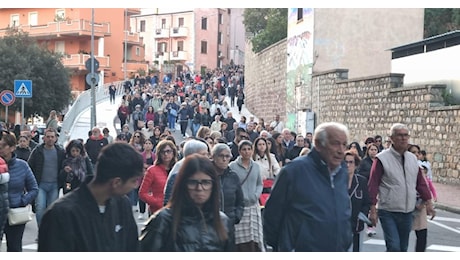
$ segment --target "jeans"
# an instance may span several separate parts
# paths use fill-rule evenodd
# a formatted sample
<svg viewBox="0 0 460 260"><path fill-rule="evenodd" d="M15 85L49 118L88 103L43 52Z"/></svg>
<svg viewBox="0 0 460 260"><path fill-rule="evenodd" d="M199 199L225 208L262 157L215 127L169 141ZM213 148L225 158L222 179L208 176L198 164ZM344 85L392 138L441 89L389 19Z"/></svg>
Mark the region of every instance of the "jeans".
<svg viewBox="0 0 460 260"><path fill-rule="evenodd" d="M201 124L197 123L192 123L192 136L195 137L196 137L196 134L199 129L201 126Z"/></svg>
<svg viewBox="0 0 460 260"><path fill-rule="evenodd" d="M173 115L168 115L168 126L170 130L174 132L175 131L175 127L176 117L172 116Z"/></svg>
<svg viewBox="0 0 460 260"><path fill-rule="evenodd" d="M6 237L7 251L8 252L22 252L22 241L25 228L26 224L16 225L10 226L7 219L5 226L4 232ZM1 242L1 238L0 236L0 240Z"/></svg>
<svg viewBox="0 0 460 260"><path fill-rule="evenodd" d="M412 212L406 213L396 212L392 212L380 209L379 208L378 213L380 222L384 233L384 237L386 246L388 252L407 252L409 240L409 236L411 231L413 218Z"/></svg>
<svg viewBox="0 0 460 260"><path fill-rule="evenodd" d="M42 216L49 205L51 205L54 201L58 199L59 194L59 190L57 182L40 182L38 186L39 186L39 190L38 195L35 201L36 205L36 217L38 228L40 225Z"/></svg>

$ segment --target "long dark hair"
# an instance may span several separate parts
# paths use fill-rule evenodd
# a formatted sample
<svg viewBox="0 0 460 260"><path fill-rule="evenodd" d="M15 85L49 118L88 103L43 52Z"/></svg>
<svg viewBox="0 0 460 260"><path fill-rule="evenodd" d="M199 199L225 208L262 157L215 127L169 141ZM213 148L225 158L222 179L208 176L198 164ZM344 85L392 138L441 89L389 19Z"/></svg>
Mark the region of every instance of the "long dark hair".
<svg viewBox="0 0 460 260"><path fill-rule="evenodd" d="M228 239L227 232L223 223L220 217L220 183L217 179L217 175L214 169L214 165L207 157L197 154L191 154L185 158L174 183L171 199L168 202L167 207L172 209L173 220L172 221L172 228L173 240L176 241L176 236L183 214L183 210L193 204L187 186L187 180L193 175L198 172L202 172L210 176L213 181L213 184L210 198L203 206L203 211L211 211L213 218L213 226L221 241L224 241Z"/></svg>

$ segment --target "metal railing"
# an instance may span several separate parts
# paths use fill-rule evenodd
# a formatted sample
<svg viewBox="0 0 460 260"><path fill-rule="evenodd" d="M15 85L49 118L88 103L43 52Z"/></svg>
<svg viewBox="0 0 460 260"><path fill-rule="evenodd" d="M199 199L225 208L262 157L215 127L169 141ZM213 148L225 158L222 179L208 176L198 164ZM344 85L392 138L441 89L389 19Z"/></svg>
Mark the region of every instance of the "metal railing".
<svg viewBox="0 0 460 260"><path fill-rule="evenodd" d="M82 113L91 108L91 88L81 93L73 103L65 115L58 140L59 145L64 145L70 137L70 135L72 128ZM96 104L105 101L109 98L108 88L112 83L116 86L117 90L116 96L121 96L124 92L123 83L126 81L116 81L118 82L107 83L100 87L96 87ZM131 81L132 85L134 83L132 79Z"/></svg>

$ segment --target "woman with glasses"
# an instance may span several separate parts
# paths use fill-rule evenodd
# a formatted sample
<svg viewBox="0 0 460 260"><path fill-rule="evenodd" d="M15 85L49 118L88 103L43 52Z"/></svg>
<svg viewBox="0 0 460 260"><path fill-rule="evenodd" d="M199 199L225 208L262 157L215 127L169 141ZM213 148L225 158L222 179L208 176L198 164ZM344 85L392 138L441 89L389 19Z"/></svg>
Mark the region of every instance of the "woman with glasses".
<svg viewBox="0 0 460 260"><path fill-rule="evenodd" d="M357 217L361 213L367 217L370 209L370 204L371 204L368 192L367 179L361 175L357 174L357 169L360 164L361 159L359 157L355 152L349 150L345 152L345 160L348 170L349 181L348 184L348 193L350 197L352 211L351 218L351 225L353 237L353 241L352 246L349 251L359 252L362 247L363 243L363 239L360 234L364 228L364 222Z"/></svg>
<svg viewBox="0 0 460 260"><path fill-rule="evenodd" d="M261 252L265 251L263 240L263 232L261 211L259 203L259 199L263 188L261 175L259 166L252 158L253 150L252 143L248 140L243 140L239 142L238 147L239 155L236 160L229 164L230 169L238 175L244 196L244 212L241 220L239 224L235 225L235 240L237 251L242 252Z"/></svg>
<svg viewBox="0 0 460 260"><path fill-rule="evenodd" d="M233 224L231 232L232 236L230 238L233 249L235 248L234 225L238 224L243 216L244 206L244 197L238 175L229 168L229 164L233 156L232 155L230 147L226 144L218 143L213 146L212 153L212 160L217 174L217 178L221 186L221 202L220 209L230 218L230 222Z"/></svg>
<svg viewBox="0 0 460 260"><path fill-rule="evenodd" d="M157 144L155 156L156 158L154 164L147 169L139 189L139 198L149 205L149 215L153 214L159 209L163 207L164 195L164 189L169 172L173 167L177 160L177 149L175 144L169 140L162 140Z"/></svg>
<svg viewBox="0 0 460 260"><path fill-rule="evenodd" d="M212 163L208 158L198 154L193 154L186 157L175 180L172 196L167 205L155 213L150 219L148 223L143 229L139 238L141 247L141 251L148 252L219 252L232 251L231 241L229 239L232 235L232 224L229 219L224 213L220 211L220 183L218 179Z"/></svg>
<svg viewBox="0 0 460 260"><path fill-rule="evenodd" d="M143 130L136 130L132 136L129 142L129 144L133 146L139 153L143 152L143 149L144 143L146 139L142 131Z"/></svg>

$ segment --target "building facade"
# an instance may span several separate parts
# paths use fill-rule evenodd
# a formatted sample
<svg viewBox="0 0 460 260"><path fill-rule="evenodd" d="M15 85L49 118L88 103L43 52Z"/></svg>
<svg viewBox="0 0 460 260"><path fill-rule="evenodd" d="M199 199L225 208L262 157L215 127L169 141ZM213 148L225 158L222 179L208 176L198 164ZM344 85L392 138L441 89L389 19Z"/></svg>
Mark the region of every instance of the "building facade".
<svg viewBox="0 0 460 260"><path fill-rule="evenodd" d="M140 15L131 16L130 27L144 39L146 53L145 58L152 70L158 70L161 74L170 73L176 76L183 71L189 71L193 73L201 73L217 68L221 68L232 60L237 60L241 65L244 60L244 27L242 23L242 9L212 8L184 9L159 8L155 9L143 9Z"/></svg>
<svg viewBox="0 0 460 260"><path fill-rule="evenodd" d="M130 32L128 20L129 16L139 14L141 9L103 8L1 8L0 13L0 37L5 36L9 29L19 30L26 32L40 44L45 44L49 49L63 54L62 61L65 67L71 69L71 80L70 85L74 96L89 88L85 78L90 71L86 68L85 63L91 56L91 50L94 49L94 56L98 62L99 85L109 82L122 80L126 77L133 77L143 71L147 72L148 68L144 58L143 40L138 34ZM92 34L94 39L94 46L90 45ZM91 25L94 17L94 26Z"/></svg>

